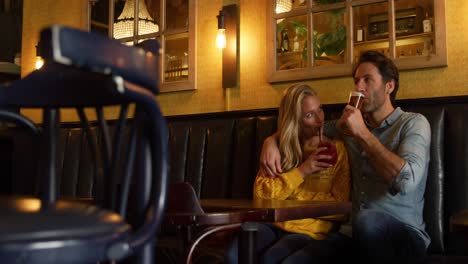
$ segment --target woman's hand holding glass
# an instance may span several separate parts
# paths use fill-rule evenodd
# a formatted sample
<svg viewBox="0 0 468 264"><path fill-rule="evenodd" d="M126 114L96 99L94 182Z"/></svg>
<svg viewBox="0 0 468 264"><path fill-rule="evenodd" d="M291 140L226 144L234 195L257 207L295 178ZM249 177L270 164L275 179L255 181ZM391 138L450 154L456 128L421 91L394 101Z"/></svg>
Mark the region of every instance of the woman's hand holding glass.
<svg viewBox="0 0 468 264"><path fill-rule="evenodd" d="M320 154L320 152L326 151L328 147L318 147L313 153L309 155L305 161L300 164L298 168L302 175L302 177L304 177L331 167L334 166L327 161L332 159L333 157L329 155Z"/></svg>

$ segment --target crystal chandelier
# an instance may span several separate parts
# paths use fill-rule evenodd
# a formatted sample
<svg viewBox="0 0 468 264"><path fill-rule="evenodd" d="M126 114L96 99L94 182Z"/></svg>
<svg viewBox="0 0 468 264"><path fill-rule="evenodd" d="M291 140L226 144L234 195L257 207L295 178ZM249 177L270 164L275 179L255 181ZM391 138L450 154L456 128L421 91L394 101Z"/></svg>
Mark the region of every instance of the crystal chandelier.
<svg viewBox="0 0 468 264"><path fill-rule="evenodd" d="M134 0L126 0L122 13L119 16L113 26L113 35L115 39L120 39L134 36L133 35L134 23ZM139 0L138 25L138 35L140 35L158 32L159 31L159 27L150 15L148 11L144 0Z"/></svg>
<svg viewBox="0 0 468 264"><path fill-rule="evenodd" d="M292 7L292 3L291 0L277 0L276 3L275 13L278 14L291 11ZM277 24L281 23L284 19L278 19L277 22Z"/></svg>
<svg viewBox="0 0 468 264"><path fill-rule="evenodd" d="M276 2L276 6L275 10L276 14L287 12L291 11L292 7L292 3L291 0L277 0Z"/></svg>

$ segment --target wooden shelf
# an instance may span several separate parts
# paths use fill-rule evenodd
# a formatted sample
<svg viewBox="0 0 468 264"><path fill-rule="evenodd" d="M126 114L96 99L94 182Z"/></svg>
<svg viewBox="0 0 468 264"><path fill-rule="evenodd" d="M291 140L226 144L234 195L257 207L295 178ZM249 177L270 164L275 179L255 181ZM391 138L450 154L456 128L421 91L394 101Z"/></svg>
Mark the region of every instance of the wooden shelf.
<svg viewBox="0 0 468 264"><path fill-rule="evenodd" d="M108 24L106 24L96 21L92 20L94 21L91 21L91 25L94 26L105 29L106 29L110 28L108 26Z"/></svg>
<svg viewBox="0 0 468 264"><path fill-rule="evenodd" d="M289 51L287 52L277 52L278 57L289 57L293 56L302 55L303 51Z"/></svg>
<svg viewBox="0 0 468 264"><path fill-rule="evenodd" d="M8 62L0 62L0 73L10 74L15 75L20 75L21 68L15 64Z"/></svg>
<svg viewBox="0 0 468 264"><path fill-rule="evenodd" d="M426 33L422 33L407 35L401 36L397 36L396 38L397 42L399 40L411 39L422 38L433 38L434 36L434 32L428 32ZM355 46L360 46L364 45L375 44L385 42L389 42L389 40L388 38L384 38L382 39L372 40L359 42L355 42L354 45Z"/></svg>
<svg viewBox="0 0 468 264"><path fill-rule="evenodd" d="M186 67L182 68L179 68L167 69L166 68L165 73L178 72L186 71L189 69Z"/></svg>
<svg viewBox="0 0 468 264"><path fill-rule="evenodd" d="M307 63L302 60L302 57L303 51L291 51L287 52L278 52L277 55L278 70L292 69L299 68L303 68L305 63Z"/></svg>

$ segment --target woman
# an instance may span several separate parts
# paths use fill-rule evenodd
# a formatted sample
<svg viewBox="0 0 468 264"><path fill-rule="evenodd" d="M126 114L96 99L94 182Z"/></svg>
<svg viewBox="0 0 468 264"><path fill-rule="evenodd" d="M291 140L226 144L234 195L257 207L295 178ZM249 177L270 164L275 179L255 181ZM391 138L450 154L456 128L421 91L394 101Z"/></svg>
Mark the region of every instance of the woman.
<svg viewBox="0 0 468 264"><path fill-rule="evenodd" d="M282 166L284 173L274 177L267 176L262 171L258 172L254 186L254 197L263 199L294 200L339 201L349 200L350 184L350 177L348 159L343 142L335 139L329 139L322 136L322 126L324 122L324 113L318 96L310 86L303 84L292 85L287 89L280 103L278 119L278 130L279 146L282 159ZM257 239L259 258L263 263L308 263L319 260L321 253L325 251L324 244L316 241L324 240L340 220L345 220L342 215L318 219L309 218L269 224L259 223ZM335 165L330 164L333 157L329 155L320 154L327 147L317 147L321 141L326 141L335 145L337 152L337 161ZM237 263L237 242L235 242L228 253L228 263Z"/></svg>

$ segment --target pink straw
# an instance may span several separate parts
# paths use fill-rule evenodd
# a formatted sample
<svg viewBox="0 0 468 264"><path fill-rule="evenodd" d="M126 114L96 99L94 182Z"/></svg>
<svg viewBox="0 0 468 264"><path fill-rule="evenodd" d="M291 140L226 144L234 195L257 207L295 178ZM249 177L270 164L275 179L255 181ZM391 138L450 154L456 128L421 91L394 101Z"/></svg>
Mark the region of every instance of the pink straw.
<svg viewBox="0 0 468 264"><path fill-rule="evenodd" d="M322 141L322 134L323 128L322 130L323 126L322 125L319 129L319 145Z"/></svg>

